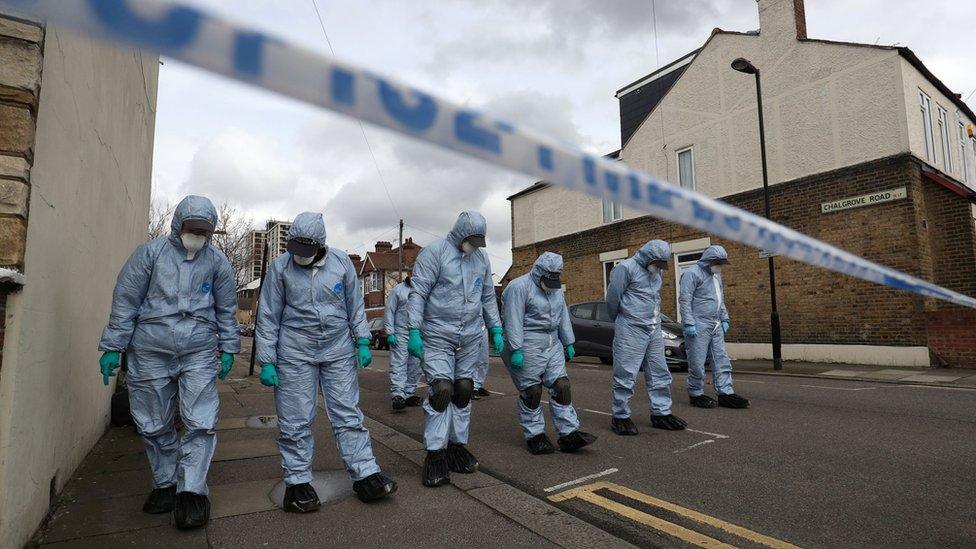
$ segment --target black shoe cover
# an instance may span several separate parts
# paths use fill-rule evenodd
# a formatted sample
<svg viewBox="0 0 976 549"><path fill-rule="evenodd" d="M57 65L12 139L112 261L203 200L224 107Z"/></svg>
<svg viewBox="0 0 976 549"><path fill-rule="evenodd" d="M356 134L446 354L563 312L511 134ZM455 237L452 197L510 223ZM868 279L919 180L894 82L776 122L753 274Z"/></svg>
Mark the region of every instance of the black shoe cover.
<svg viewBox="0 0 976 549"><path fill-rule="evenodd" d="M315 511L320 508L321 504L318 495L310 483L302 483L297 485L287 486L283 500L283 510L286 512L306 513Z"/></svg>
<svg viewBox="0 0 976 549"><path fill-rule="evenodd" d="M153 489L143 506L142 511L148 514L160 514L172 512L174 508L174 503L176 495L176 485L167 487Z"/></svg>
<svg viewBox="0 0 976 549"><path fill-rule="evenodd" d="M555 448L550 440L545 433L541 433L525 441L531 454L536 455L551 454L555 452Z"/></svg>
<svg viewBox="0 0 976 549"><path fill-rule="evenodd" d="M360 500L367 503L384 498L396 492L397 488L396 482L382 473L378 472L370 475L363 479L353 483L353 488Z"/></svg>
<svg viewBox="0 0 976 549"><path fill-rule="evenodd" d="M181 529L188 529L201 527L206 525L209 519L210 509L210 503L208 497L204 495L187 492L176 493L173 514L176 528Z"/></svg>
<svg viewBox="0 0 976 549"><path fill-rule="evenodd" d="M749 408L749 400L734 393L732 394L718 396L718 405L722 407L737 409Z"/></svg>
<svg viewBox="0 0 976 549"><path fill-rule="evenodd" d="M561 452L568 453L576 452L584 447L589 445L598 440L596 436L586 432L576 430L566 435L558 437L557 442Z"/></svg>
<svg viewBox="0 0 976 549"><path fill-rule="evenodd" d="M392 398L392 409L396 411L403 410L407 405L407 404L404 398L400 396L396 396Z"/></svg>
<svg viewBox="0 0 976 549"><path fill-rule="evenodd" d="M481 397L487 397L491 396L491 395L490 391L489 391L483 387L474 391L474 395L475 394Z"/></svg>
<svg viewBox="0 0 976 549"><path fill-rule="evenodd" d="M677 416L671 414L666 415L651 415L651 421L652 427L660 429L673 431L680 430L684 430L687 426L687 422Z"/></svg>
<svg viewBox="0 0 976 549"><path fill-rule="evenodd" d="M406 406L411 407L417 407L422 405L423 399L416 395L408 397L405 401Z"/></svg>
<svg viewBox="0 0 976 549"><path fill-rule="evenodd" d="M690 396L690 404L695 407L702 408L714 408L718 405L715 400L705 395L699 395L697 396Z"/></svg>
<svg viewBox="0 0 976 549"><path fill-rule="evenodd" d="M439 450L435 451L428 451L425 460L423 468L423 485L429 487L435 487L450 483L450 475L446 450Z"/></svg>
<svg viewBox="0 0 976 549"><path fill-rule="evenodd" d="M638 434L638 430L633 421L629 418L617 418L612 418L611 429L615 434L623 436L634 436Z"/></svg>
<svg viewBox="0 0 976 549"><path fill-rule="evenodd" d="M451 472L466 474L474 473L478 470L479 464L476 458L467 450L463 444L453 443L449 443L447 450L447 460Z"/></svg>

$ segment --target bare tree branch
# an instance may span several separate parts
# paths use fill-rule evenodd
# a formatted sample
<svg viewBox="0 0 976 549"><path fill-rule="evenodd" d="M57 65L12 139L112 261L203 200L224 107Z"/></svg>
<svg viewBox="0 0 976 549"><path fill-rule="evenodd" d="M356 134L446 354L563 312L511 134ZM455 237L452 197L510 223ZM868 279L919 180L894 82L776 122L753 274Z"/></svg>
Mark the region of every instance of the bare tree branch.
<svg viewBox="0 0 976 549"><path fill-rule="evenodd" d="M148 240L152 240L159 236L167 235L170 231L170 225L172 216L175 210L175 206L168 201L164 201L153 198L150 205L148 232Z"/></svg>
<svg viewBox="0 0 976 549"><path fill-rule="evenodd" d="M225 201L218 206L218 224L211 243L227 257L235 274L236 287L238 291L250 282L250 265L252 252L250 242L249 235L253 222L252 218L246 217Z"/></svg>

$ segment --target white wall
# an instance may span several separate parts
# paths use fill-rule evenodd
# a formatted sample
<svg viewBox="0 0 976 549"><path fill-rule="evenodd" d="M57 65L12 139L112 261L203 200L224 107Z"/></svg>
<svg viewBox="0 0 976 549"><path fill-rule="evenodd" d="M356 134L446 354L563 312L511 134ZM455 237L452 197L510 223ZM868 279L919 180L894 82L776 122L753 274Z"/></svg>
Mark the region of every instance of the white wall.
<svg viewBox="0 0 976 549"><path fill-rule="evenodd" d="M54 477L59 491L107 427L111 387L103 387L98 369L97 342L107 319L115 278L125 258L146 238L158 69L158 58L126 50L117 50L49 28L45 40L25 257L26 286L8 297L0 392L0 547L18 547L24 544L48 511L50 481Z"/></svg>

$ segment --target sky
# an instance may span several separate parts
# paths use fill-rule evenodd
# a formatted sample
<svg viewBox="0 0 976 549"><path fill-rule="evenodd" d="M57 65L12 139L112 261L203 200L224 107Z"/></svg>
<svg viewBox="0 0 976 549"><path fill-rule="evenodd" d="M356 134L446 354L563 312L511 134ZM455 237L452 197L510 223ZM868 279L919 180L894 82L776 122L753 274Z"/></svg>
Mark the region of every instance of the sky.
<svg viewBox="0 0 976 549"><path fill-rule="evenodd" d="M477 209L488 218L488 249L497 281L511 264L510 204L505 197L533 183L532 179L469 160L274 94L224 79L164 57L160 70L153 173L154 200L175 202L187 194L202 194L218 203L227 201L262 225L267 218L290 219L305 210L324 212L330 245L361 255L378 240L396 240L397 220L404 219L406 236L424 245L448 232L462 209ZM616 90L700 46L714 27L745 32L759 27L755 0L522 0L315 0L336 57L442 96L603 154L620 148ZM813 38L908 46L954 91L968 97L976 88L971 22L976 20L976 3L971 0L805 0L808 35ZM229 19L244 23L329 55L330 49L311 0L183 0ZM969 105L976 110L976 95L969 96Z"/></svg>

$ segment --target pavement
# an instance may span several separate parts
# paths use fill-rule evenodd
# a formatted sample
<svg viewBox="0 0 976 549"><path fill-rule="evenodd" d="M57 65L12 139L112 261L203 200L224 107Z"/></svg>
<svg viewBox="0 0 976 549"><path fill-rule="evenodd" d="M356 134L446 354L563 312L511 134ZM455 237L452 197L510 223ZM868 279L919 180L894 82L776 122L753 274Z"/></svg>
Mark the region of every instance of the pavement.
<svg viewBox="0 0 976 549"><path fill-rule="evenodd" d="M581 453L531 456L525 448L515 414L517 394L501 362L492 357L487 386L494 394L474 403L471 448L482 464L476 475L453 475L454 485L433 489L421 486L423 410L392 411L389 405L387 352L376 351L373 365L360 373L361 400L378 462L400 485L392 499L367 506L356 499L337 456L325 413L316 418L316 472L337 487L330 501L316 514L297 516L277 509L281 470L275 442L273 394L247 374L246 360L239 360L229 380L220 384L221 410L217 451L210 476L213 517L207 529L177 532L168 516L143 515L139 507L152 486L141 442L132 428L111 428L71 478L49 520L35 537L34 544L66 547L163 546L197 547L310 546L382 547L404 545L486 547L692 547L971 546L976 538L976 500L971 493L976 481L976 397L971 373L958 370L919 371L847 366L785 364L786 373L775 373L764 362L736 363L736 390L753 401L750 410L691 409L684 394L684 374L674 374L675 413L690 422L686 432L667 432L651 429L643 381L639 381L632 405L640 436L619 438L609 430L610 367L585 359L572 362L569 370L583 428L600 439Z"/></svg>

